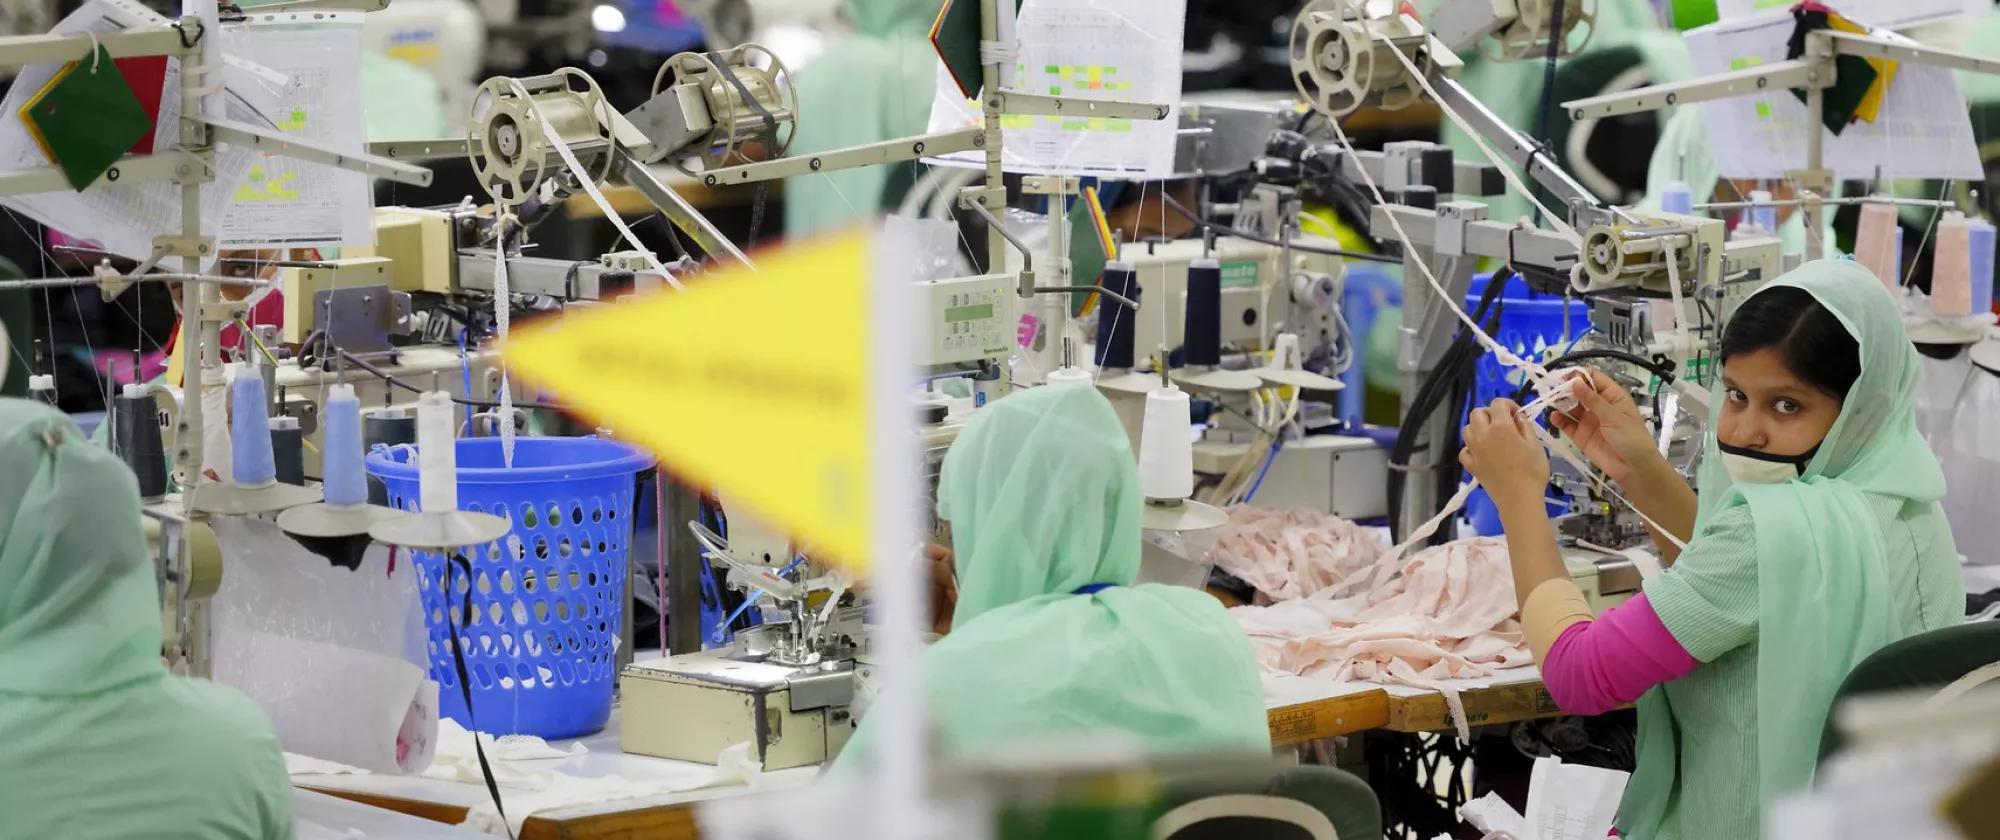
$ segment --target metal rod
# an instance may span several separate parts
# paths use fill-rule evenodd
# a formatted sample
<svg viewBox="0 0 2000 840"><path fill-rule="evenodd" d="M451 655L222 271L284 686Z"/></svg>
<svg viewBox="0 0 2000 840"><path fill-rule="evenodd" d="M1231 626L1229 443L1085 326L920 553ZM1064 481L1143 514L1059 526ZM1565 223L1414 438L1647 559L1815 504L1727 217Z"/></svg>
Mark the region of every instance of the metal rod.
<svg viewBox="0 0 2000 840"><path fill-rule="evenodd" d="M1575 120L1600 119L1766 91L1813 86L1818 83L1812 77L1813 62L1808 59L1796 59L1672 83L1648 86L1632 90L1568 101L1562 104Z"/></svg>
<svg viewBox="0 0 2000 840"><path fill-rule="evenodd" d="M1138 303L1120 294L1098 286L1049 286L1036 288L1037 294L1092 293L1100 294L1132 311L1138 311Z"/></svg>
<svg viewBox="0 0 2000 840"><path fill-rule="evenodd" d="M838 171L864 166L884 165L974 149L986 142L983 132L975 127L951 131L889 140L810 154L715 169L702 174L703 183L711 187L753 183L783 178Z"/></svg>
<svg viewBox="0 0 2000 840"><path fill-rule="evenodd" d="M1010 244L1021 253L1024 274L1033 272L1032 250L1022 241L1006 230L998 218L980 201L969 202L966 206L986 221L990 230ZM997 253L989 256L989 262L996 261Z"/></svg>
<svg viewBox="0 0 2000 840"><path fill-rule="evenodd" d="M64 277L32 278L16 280L0 280L0 291L69 287L92 286L105 282L137 283L142 282L176 282L236 286L256 288L274 285L274 281L246 278L239 278L200 274L164 273L135 276L121 276L112 281L103 281L94 277Z"/></svg>
<svg viewBox="0 0 2000 840"><path fill-rule="evenodd" d="M1819 199L1821 204L1838 206L1876 204L1900 206L1952 209L1958 206L1956 202L1943 200L1900 198L1881 196ZM1714 202L1691 205L1694 210L1725 210L1746 209L1754 207L1788 207L1801 206L1807 203L1800 199L1786 199L1757 202L1746 201Z"/></svg>
<svg viewBox="0 0 2000 840"><path fill-rule="evenodd" d="M703 215L661 179L644 163L621 147L614 152L614 175L636 190L678 229L688 235L710 258L720 262L732 261L746 267L754 267L749 259Z"/></svg>

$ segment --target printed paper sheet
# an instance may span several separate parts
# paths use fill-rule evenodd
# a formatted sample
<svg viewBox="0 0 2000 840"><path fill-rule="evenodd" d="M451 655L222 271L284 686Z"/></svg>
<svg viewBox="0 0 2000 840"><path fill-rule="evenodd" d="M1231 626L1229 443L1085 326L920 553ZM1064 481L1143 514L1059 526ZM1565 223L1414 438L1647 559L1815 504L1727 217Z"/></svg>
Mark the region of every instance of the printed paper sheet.
<svg viewBox="0 0 2000 840"><path fill-rule="evenodd" d="M279 104L270 115L277 128L332 147L362 152L366 144L360 72L360 12L316 12L308 14L253 15L246 23L225 28L222 44L230 56L270 70L244 83L259 88ZM324 165L307 163L273 154L254 153L242 180L232 188L217 238L227 247L317 247L372 243L372 198L367 176Z"/></svg>
<svg viewBox="0 0 2000 840"><path fill-rule="evenodd" d="M1967 106L1953 74L1946 69L1903 62L1888 91L1877 122L1851 124L1837 137L1825 134L1824 163L1840 179L1872 179L1879 172L1884 179L1909 178L1983 179L1980 159L1967 115ZM1788 90L1775 90L1703 103L1711 147L1725 177L1776 179L1805 166L1808 131L1825 131L1810 120L1806 107ZM1697 74L1713 74L1784 61L1794 22L1788 13L1782 11L1744 20L1716 23L1685 35Z"/></svg>
<svg viewBox="0 0 2000 840"><path fill-rule="evenodd" d="M1129 179L1158 178L1171 173L1178 120L1185 0L1025 0L1017 19L1018 57L1013 88L1024 93L1169 104L1174 107L1165 120L1153 121L1082 117L1010 116L1003 118L1003 161L1008 172L1090 174ZM982 116L977 103L963 99L941 61L929 130L936 132L978 125ZM984 163L983 153L964 152L933 161L941 163Z"/></svg>

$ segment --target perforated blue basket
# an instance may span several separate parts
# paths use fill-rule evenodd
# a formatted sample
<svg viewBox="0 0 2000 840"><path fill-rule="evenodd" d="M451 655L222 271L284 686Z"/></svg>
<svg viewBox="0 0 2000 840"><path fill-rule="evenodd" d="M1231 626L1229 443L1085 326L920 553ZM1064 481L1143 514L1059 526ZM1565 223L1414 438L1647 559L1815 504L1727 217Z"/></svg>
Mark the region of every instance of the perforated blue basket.
<svg viewBox="0 0 2000 840"><path fill-rule="evenodd" d="M470 550L471 575L456 574L454 592L446 589L447 557L437 552L413 551L428 632L431 676L441 684L440 712L473 729L456 675L447 621L458 624L479 730L495 734L528 734L550 739L576 737L601 730L609 717L616 674L616 640L622 628L636 474L652 465L651 457L624 444L595 438L524 437L517 439L512 468L504 467L498 438L457 440L458 490L460 508L502 516L514 525L507 538ZM380 448L365 459L369 473L383 480L391 507L415 511L420 495L413 447ZM470 591L471 615L461 615L462 598Z"/></svg>
<svg viewBox="0 0 2000 840"><path fill-rule="evenodd" d="M1495 340L1523 358L1538 358L1545 348L1560 345L1566 333L1573 339L1589 328L1587 301L1532 291L1520 277L1514 276L1500 293L1501 307ZM1513 396L1522 383L1519 374L1504 367L1493 353L1487 351L1476 361L1473 405L1486 405L1496 398ZM1467 499L1465 515L1475 533L1492 536L1502 533L1497 509L1482 487ZM1464 303L1467 313L1474 311L1491 277L1490 273L1474 276ZM1560 513L1568 507L1565 502L1551 501L1548 508L1552 516Z"/></svg>

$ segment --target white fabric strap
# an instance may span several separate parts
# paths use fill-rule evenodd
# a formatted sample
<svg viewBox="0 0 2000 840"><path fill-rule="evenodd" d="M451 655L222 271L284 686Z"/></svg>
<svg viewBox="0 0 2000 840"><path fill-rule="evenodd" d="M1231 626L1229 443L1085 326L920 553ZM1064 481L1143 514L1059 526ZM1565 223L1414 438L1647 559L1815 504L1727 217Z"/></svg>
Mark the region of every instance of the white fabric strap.
<svg viewBox="0 0 2000 840"><path fill-rule="evenodd" d="M1008 66L1017 62L1019 54L1019 42L1007 42L980 40L979 45L980 60L982 64L997 64L1003 66Z"/></svg>
<svg viewBox="0 0 2000 840"><path fill-rule="evenodd" d="M624 240L643 256L649 266L677 291L683 289L682 283L658 261L652 251L643 245L591 178L574 153L564 142L549 120L541 116L538 106L531 99L528 106L535 110L545 136L569 169L578 176L577 180L608 221L617 229Z"/></svg>

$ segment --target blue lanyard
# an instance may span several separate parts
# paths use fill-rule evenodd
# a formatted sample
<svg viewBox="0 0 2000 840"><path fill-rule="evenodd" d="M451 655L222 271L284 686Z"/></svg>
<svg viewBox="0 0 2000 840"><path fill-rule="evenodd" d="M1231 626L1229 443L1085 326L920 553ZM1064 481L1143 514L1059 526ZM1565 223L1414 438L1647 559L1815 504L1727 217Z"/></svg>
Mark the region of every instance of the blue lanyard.
<svg viewBox="0 0 2000 840"><path fill-rule="evenodd" d="M1113 583L1097 582L1084 585L1072 590L1072 594L1077 595L1093 595L1106 589L1117 586Z"/></svg>

